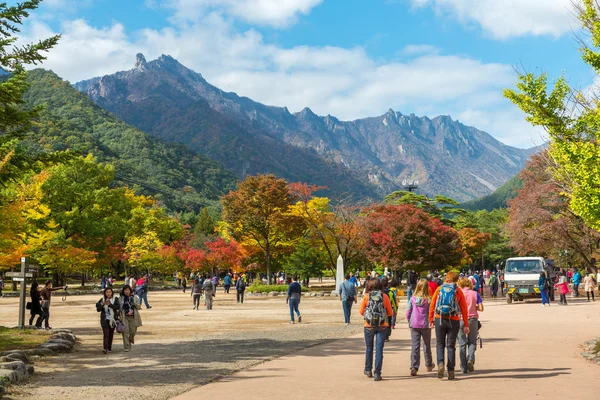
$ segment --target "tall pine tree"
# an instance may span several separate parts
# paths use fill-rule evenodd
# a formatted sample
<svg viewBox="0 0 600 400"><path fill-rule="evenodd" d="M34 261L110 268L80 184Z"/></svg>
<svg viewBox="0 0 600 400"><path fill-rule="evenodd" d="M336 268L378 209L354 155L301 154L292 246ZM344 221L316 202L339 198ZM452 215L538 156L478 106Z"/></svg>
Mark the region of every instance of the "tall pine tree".
<svg viewBox="0 0 600 400"><path fill-rule="evenodd" d="M4 186L24 172L34 166L36 162L52 158L47 155L31 155L20 145L20 141L37 115L39 108L28 109L24 107L23 95L28 87L26 80L27 74L24 66L31 65L37 65L47 58L43 54L56 45L61 35L56 35L38 42L21 45L17 45L17 36L24 21L29 16L29 12L38 8L41 0L31 0L10 7L5 3L0 3L0 68L3 72L0 78L0 185Z"/></svg>

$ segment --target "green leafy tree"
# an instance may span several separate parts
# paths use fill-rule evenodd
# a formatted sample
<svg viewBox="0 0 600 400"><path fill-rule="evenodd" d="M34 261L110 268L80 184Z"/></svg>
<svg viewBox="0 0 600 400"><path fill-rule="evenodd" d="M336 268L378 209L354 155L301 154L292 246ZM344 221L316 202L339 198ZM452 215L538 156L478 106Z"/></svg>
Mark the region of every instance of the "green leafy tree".
<svg viewBox="0 0 600 400"><path fill-rule="evenodd" d="M10 7L5 3L0 3L0 68L7 73L8 78L0 77L0 184L4 185L22 174L26 170L31 168L44 157L32 157L20 144L21 139L39 113L40 107L28 109L24 107L23 93L28 89L27 79L26 65L35 65L45 60L44 53L56 45L61 35L53 36L35 43L20 45L16 44L20 27L29 16L29 12L36 9L42 0L30 0Z"/></svg>
<svg viewBox="0 0 600 400"><path fill-rule="evenodd" d="M206 207L201 210L201 211L196 224L194 233L200 235L202 234L207 236L214 235L216 226L216 224L209 212L208 208Z"/></svg>
<svg viewBox="0 0 600 400"><path fill-rule="evenodd" d="M551 139L549 150L551 158L556 164L552 167L553 176L561 190L568 197L570 209L595 229L600 229L600 126L600 99L596 93L588 93L570 88L565 77L560 77L549 90L548 74L523 73L519 77L516 90L507 89L503 94L525 112L527 121L534 125L543 127L548 133ZM596 74L600 74L600 3L595 0L583 0L574 4L576 13L589 40L580 40L580 51L583 61L593 68Z"/></svg>
<svg viewBox="0 0 600 400"><path fill-rule="evenodd" d="M400 205L405 204L414 206L419 208L431 216L439 219L446 225L452 226L454 217L465 213L465 210L459 207L460 203L446 196L438 195L433 198L429 198L428 196L406 191L396 191L384 197L384 202L387 204Z"/></svg>
<svg viewBox="0 0 600 400"><path fill-rule="evenodd" d="M319 248L314 246L315 241L308 238L304 238L299 241L295 247L294 252L285 258L284 267L285 271L289 274L294 274L305 279L309 282L310 277L318 276L326 266L325 257L324 253Z"/></svg>

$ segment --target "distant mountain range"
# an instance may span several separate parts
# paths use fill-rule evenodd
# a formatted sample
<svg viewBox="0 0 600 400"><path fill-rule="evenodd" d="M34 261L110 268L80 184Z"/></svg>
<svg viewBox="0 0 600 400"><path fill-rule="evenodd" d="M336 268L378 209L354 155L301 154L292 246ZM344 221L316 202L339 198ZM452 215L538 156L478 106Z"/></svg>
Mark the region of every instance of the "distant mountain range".
<svg viewBox="0 0 600 400"><path fill-rule="evenodd" d="M92 153L99 161L112 163L115 167L115 180L117 184L126 185L136 190L139 194L151 195L174 211L197 211L206 206L219 206L220 196L235 188L237 178L215 161L196 153L180 144L167 143L129 125L95 104L85 95L79 92L51 71L38 69L29 72L29 88L24 97L26 107L45 105L24 143L29 152L36 153L65 150L80 154Z"/></svg>
<svg viewBox="0 0 600 400"><path fill-rule="evenodd" d="M430 195L443 194L464 201L489 194L519 172L534 149L519 149L505 145L486 133L464 125L448 116L439 116L432 119L403 114L390 110L382 116L343 122L332 116L318 116L307 108L292 114L284 107L267 106L236 94L225 92L210 84L199 74L185 67L172 57L164 55L148 63L142 54L138 54L133 69L76 83L75 88L87 94L95 103L140 129L164 140L181 143L219 162L239 177L257 173L274 173L291 181L301 181L329 187L333 198L348 194L361 199L378 199L391 191L400 189L404 179L419 179L419 191Z"/></svg>

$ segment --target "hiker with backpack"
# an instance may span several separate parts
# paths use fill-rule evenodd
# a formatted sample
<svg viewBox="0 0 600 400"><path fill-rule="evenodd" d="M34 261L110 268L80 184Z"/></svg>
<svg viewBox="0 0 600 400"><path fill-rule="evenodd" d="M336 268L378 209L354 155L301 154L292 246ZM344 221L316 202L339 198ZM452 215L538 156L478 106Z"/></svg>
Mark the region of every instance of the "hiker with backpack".
<svg viewBox="0 0 600 400"><path fill-rule="evenodd" d="M148 274L146 274L136 282L135 294L142 299L139 301L143 300L147 309L153 308L151 307L153 306L149 305L147 296L148 294L148 281L149 277Z"/></svg>
<svg viewBox="0 0 600 400"><path fill-rule="evenodd" d="M213 298L215 295L215 287L213 281L213 280L206 278L203 283L202 290L204 293L205 299L205 303L207 310L212 310L213 304Z"/></svg>
<svg viewBox="0 0 600 400"><path fill-rule="evenodd" d="M192 295L194 307L192 308L195 310L199 310L200 301L202 293L202 282L198 276L194 281L194 283L192 289Z"/></svg>
<svg viewBox="0 0 600 400"><path fill-rule="evenodd" d="M301 323L302 320L300 310L299 312L299 307L301 296L302 289L300 284L297 281L296 275L292 276L292 281L288 287L288 292L286 300L286 304L289 304L290 314L290 325L295 323L294 317L294 313L296 313L298 319L298 323Z"/></svg>
<svg viewBox="0 0 600 400"><path fill-rule="evenodd" d="M542 271L538 280L538 285L540 292L542 300L542 306L547 307L545 306L550 306L549 295L548 295L550 288L550 284L545 271Z"/></svg>
<svg viewBox="0 0 600 400"><path fill-rule="evenodd" d="M427 280L421 280L418 284L406 310L406 318L409 324L411 335L411 365L410 370L411 376L416 376L420 366L420 352L421 340L423 343L423 349L427 371L432 372L435 367L432 357L431 346L431 330L428 319L431 297L429 293L429 285Z"/></svg>
<svg viewBox="0 0 600 400"><path fill-rule="evenodd" d="M391 303L393 311L393 315L391 320L390 327L388 338L391 334L391 329L395 329L397 319L398 305L398 283L396 279L392 279L389 285L388 292L387 293Z"/></svg>
<svg viewBox="0 0 600 400"><path fill-rule="evenodd" d="M480 323L479 322L479 316L478 312L483 312L484 308L481 296L473 289L472 283L469 279L463 278L459 280L458 285L464 295L467 308L468 320L461 319L458 333L460 360L461 369L463 373L474 372L475 358L475 354L477 346L477 341ZM463 328L468 327L469 330L468 335Z"/></svg>
<svg viewBox="0 0 600 400"><path fill-rule="evenodd" d="M345 322L345 325L349 325L351 318L351 311L353 303L357 303L357 294L356 287L354 283L350 281L351 277L351 274L346 274L344 282L342 282L338 291L342 304Z"/></svg>
<svg viewBox="0 0 600 400"><path fill-rule="evenodd" d="M467 305L462 291L458 290L457 283L459 276L457 272L451 271L447 273L445 282L438 288L432 297L429 313L429 318L430 328L435 328L437 349L437 360L438 368L437 377L442 380L445 375L445 354L447 349L448 362L447 366L448 370L448 380L455 380L456 342L460 325L460 315L462 315L464 321L468 321ZM469 335L469 328L466 324L463 329L465 335Z"/></svg>
<svg viewBox="0 0 600 400"><path fill-rule="evenodd" d="M493 271L490 276L488 282L489 287L490 285L490 293L491 297L496 298L497 298L499 283L498 279L495 273Z"/></svg>
<svg viewBox="0 0 600 400"><path fill-rule="evenodd" d="M383 291L388 297L392 306L393 313L391 319L390 317L389 325L387 329L385 341L389 341L392 331L392 326L394 323L394 316L397 312L397 303L395 308L393 303L397 301L395 293L391 291L390 286L388 282L388 278L384 277L382 280Z"/></svg>
<svg viewBox="0 0 600 400"><path fill-rule="evenodd" d="M364 374L369 378L374 377L374 381L381 381L382 377L383 353L389 320L393 315L393 311L389 297L383 291L383 287L382 282L378 279L370 279L367 284L366 291L361 303L359 310L360 314L364 317L364 333L366 348L366 354ZM373 372L373 357L374 343L375 345L375 364Z"/></svg>
<svg viewBox="0 0 600 400"><path fill-rule="evenodd" d="M242 276L240 274L236 282L236 293L237 303L242 303L243 305L244 299L244 295L246 287L246 283Z"/></svg>
<svg viewBox="0 0 600 400"><path fill-rule="evenodd" d="M223 280L224 284L224 293L229 294L230 289L232 285L232 278L230 273L227 273L224 278Z"/></svg>

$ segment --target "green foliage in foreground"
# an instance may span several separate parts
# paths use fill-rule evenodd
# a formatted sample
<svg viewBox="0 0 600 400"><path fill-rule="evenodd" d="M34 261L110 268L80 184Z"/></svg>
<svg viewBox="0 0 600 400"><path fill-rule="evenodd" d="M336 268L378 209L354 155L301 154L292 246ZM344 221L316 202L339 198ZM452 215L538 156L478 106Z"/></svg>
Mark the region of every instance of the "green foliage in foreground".
<svg viewBox="0 0 600 400"><path fill-rule="evenodd" d="M88 98L52 72L43 70L34 70L29 73L29 90L25 93L24 98L28 107L44 106L38 121L28 134L27 151L36 154L66 150L81 154L93 153L100 162L111 162L115 168L115 184L133 187L138 194L151 195L172 210L192 210L196 212L208 205L218 206L220 196L235 187L236 178L217 163L180 145L163 142L130 126L96 105Z"/></svg>
<svg viewBox="0 0 600 400"><path fill-rule="evenodd" d="M464 209L471 211L485 210L490 211L500 208L506 208L508 201L514 199L523 185L523 182L517 174L494 192L486 196L461 204Z"/></svg>

